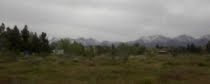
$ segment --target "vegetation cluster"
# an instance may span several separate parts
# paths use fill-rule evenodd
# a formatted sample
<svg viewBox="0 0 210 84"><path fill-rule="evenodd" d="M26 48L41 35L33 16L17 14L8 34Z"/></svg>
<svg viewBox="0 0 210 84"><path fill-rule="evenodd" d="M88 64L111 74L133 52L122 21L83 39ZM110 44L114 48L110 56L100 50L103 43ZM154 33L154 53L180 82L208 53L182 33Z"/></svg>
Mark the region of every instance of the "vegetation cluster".
<svg viewBox="0 0 210 84"><path fill-rule="evenodd" d="M156 47L146 47L140 44L133 44L121 43L118 45L102 46L104 45L90 46L85 46L71 39L65 38L50 42L48 38L46 33L42 32L39 36L37 33L29 31L26 25L21 31L16 25L14 28L6 27L4 23L0 27L0 84L67 84L210 84L210 54L210 41L204 46L197 46L194 44L189 44L183 47L166 47L157 45ZM56 53L55 50L60 51L58 50L64 51L61 53Z"/></svg>
<svg viewBox="0 0 210 84"><path fill-rule="evenodd" d="M51 42L50 43L46 33L42 32L39 36L36 32L32 32L28 30L28 26L27 25L21 30L16 26L13 27L15 28L6 27L4 23L0 26L0 50L1 54L6 53L15 53L15 55L26 55L41 54L45 53L45 55L50 55L52 54L56 55L55 51L53 54L53 50L61 50L65 51L61 54L67 56L84 56L88 58L91 58L96 56L105 55L112 57L114 59L119 57L123 57L122 58L127 60L128 56L133 56L145 54L150 54L159 53L160 51L164 51L165 53L169 53L175 56L178 54L187 53L210 53L210 40L206 46L197 46L194 44L190 43L187 45L183 47L179 46L175 47L166 47L157 45L155 48L152 48L144 47L144 45L138 44L133 44L121 43L118 45L105 46L101 45L91 46L85 46L73 40L66 38Z"/></svg>

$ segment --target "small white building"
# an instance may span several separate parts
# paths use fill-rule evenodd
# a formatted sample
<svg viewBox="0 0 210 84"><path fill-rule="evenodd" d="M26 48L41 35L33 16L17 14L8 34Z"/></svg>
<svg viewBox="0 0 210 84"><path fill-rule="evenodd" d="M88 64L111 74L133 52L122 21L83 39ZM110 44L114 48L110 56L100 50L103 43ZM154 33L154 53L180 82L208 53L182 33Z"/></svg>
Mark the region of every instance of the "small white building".
<svg viewBox="0 0 210 84"><path fill-rule="evenodd" d="M64 50L62 49L56 49L52 51L54 52L53 53L57 55L64 55Z"/></svg>

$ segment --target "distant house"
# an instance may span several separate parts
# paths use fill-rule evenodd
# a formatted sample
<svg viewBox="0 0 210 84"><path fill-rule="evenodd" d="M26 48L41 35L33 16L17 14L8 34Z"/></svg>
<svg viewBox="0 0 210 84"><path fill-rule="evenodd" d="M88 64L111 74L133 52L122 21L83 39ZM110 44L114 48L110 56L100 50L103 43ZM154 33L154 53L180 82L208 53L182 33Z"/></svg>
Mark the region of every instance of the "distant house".
<svg viewBox="0 0 210 84"><path fill-rule="evenodd" d="M168 50L164 49L161 49L157 52L160 54L168 54Z"/></svg>
<svg viewBox="0 0 210 84"><path fill-rule="evenodd" d="M54 52L53 53L57 55L64 55L64 50L62 49L56 49L52 51Z"/></svg>

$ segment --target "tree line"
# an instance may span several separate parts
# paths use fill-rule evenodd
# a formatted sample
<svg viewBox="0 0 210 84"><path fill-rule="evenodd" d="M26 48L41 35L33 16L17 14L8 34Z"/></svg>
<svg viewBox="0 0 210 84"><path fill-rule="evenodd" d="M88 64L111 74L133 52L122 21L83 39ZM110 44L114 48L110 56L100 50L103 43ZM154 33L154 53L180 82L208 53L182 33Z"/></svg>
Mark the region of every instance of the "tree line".
<svg viewBox="0 0 210 84"><path fill-rule="evenodd" d="M189 44L185 46L187 47L165 47L157 45L156 48L148 48L143 45L137 44L133 44L121 43L118 45L102 46L103 45L91 46L85 46L80 43L78 43L73 40L68 39L64 38L50 43L45 32L42 32L39 36L36 32L32 32L28 30L28 26L26 24L22 30L20 30L16 25L12 28L8 27L7 28L3 22L0 27L0 51L8 51L18 53L22 53L20 52L32 54L33 53L52 53L53 50L63 50L65 55L74 56L81 56L92 57L101 55L105 55L112 56L110 57L114 58L117 56L125 57L126 60L126 56L135 55L139 55L144 54L148 52L153 52L150 50L165 50L169 53L173 54L186 53L200 53L205 51L210 53L210 40L208 43L205 47L201 46L197 46L194 44Z"/></svg>
<svg viewBox="0 0 210 84"><path fill-rule="evenodd" d="M16 26L12 27L14 28L6 27L4 23L2 23L0 27L0 51L8 51L18 53L22 52L30 54L33 53L50 53L51 51L51 50L48 38L47 39L47 34L44 32L42 32L39 36L36 32L32 32L28 30L28 26L26 24L22 30L18 30L20 29Z"/></svg>
<svg viewBox="0 0 210 84"><path fill-rule="evenodd" d="M122 43L118 45L105 46L101 45L91 46L85 46L80 43L78 43L74 41L67 38L64 39L61 39L57 41L52 42L51 46L55 49L56 49L60 50L58 49L64 50L65 55L66 54L73 55L91 56L106 55L136 55L143 54L146 50L146 48L145 47L138 44L133 45L129 45L125 43Z"/></svg>

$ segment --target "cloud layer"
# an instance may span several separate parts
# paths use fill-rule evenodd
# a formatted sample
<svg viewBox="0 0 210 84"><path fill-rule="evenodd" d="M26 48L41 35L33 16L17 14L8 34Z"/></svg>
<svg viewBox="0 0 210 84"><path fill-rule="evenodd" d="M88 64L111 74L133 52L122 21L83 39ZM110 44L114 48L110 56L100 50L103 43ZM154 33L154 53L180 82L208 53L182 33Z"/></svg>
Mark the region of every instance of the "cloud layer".
<svg viewBox="0 0 210 84"><path fill-rule="evenodd" d="M196 37L201 36L205 34L210 34L210 0L0 0L0 21L4 22L11 26L15 24L22 26L25 24L28 24L31 30L38 32L43 31L49 33L49 36L78 38L79 37L91 38L95 38L99 40L124 41L133 40L138 38L142 36L154 35L159 34L172 37L182 34L188 34Z"/></svg>

